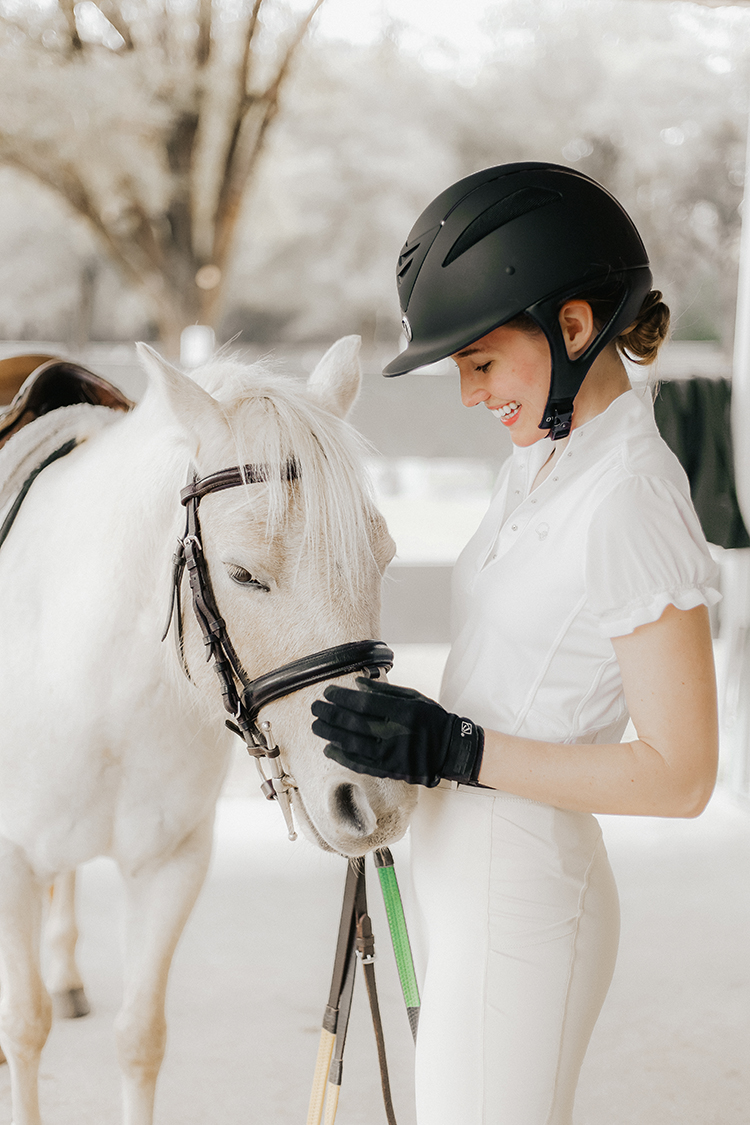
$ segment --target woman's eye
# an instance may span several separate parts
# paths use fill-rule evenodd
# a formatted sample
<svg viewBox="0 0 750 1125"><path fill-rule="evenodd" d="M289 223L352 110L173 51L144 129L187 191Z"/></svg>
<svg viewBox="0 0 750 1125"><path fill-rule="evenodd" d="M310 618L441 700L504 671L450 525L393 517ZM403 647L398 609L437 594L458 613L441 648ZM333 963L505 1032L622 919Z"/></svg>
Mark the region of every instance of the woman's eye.
<svg viewBox="0 0 750 1125"><path fill-rule="evenodd" d="M230 578L238 584L252 586L266 591L270 590L268 586L254 578L251 573L244 568L234 564L228 564L227 568Z"/></svg>
<svg viewBox="0 0 750 1125"><path fill-rule="evenodd" d="M478 365L475 367L475 371L485 374L489 370L492 361L488 361L488 362L482 365Z"/></svg>

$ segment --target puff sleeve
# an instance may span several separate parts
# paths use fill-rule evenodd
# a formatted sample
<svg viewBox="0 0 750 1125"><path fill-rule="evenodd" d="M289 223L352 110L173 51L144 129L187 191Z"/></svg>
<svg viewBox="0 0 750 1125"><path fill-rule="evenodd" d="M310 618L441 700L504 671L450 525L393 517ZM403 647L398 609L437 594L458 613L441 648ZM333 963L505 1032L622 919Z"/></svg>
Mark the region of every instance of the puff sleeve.
<svg viewBox="0 0 750 1125"><path fill-rule="evenodd" d="M586 559L586 581L589 606L602 637L613 637L630 633L638 626L658 619L669 603L685 611L701 604L709 606L721 599L717 589L718 568L711 556L691 502L672 481L653 476L635 475L618 484L598 506L590 523Z"/></svg>

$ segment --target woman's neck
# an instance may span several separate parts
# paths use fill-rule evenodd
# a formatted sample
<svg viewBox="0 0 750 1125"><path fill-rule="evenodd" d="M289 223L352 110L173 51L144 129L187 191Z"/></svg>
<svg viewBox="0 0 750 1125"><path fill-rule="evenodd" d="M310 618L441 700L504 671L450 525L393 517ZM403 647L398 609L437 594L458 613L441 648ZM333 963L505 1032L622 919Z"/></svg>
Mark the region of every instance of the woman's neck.
<svg viewBox="0 0 750 1125"><path fill-rule="evenodd" d="M587 374L575 399L572 429L579 427L605 411L614 400L632 388L623 364L614 344L610 344L597 358Z"/></svg>

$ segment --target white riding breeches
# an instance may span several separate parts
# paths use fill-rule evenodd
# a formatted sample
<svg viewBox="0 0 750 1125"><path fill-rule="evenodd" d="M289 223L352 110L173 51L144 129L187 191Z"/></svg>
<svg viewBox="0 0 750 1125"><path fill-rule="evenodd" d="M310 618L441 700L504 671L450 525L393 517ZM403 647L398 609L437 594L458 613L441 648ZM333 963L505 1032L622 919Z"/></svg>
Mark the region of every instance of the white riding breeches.
<svg viewBox="0 0 750 1125"><path fill-rule="evenodd" d="M422 998L416 1060L417 1125L570 1125L579 1070L614 969L619 933L619 910L617 893L597 820L589 814L569 812L510 795L465 788L423 790L411 826L412 877L415 902L409 919L420 976Z"/></svg>

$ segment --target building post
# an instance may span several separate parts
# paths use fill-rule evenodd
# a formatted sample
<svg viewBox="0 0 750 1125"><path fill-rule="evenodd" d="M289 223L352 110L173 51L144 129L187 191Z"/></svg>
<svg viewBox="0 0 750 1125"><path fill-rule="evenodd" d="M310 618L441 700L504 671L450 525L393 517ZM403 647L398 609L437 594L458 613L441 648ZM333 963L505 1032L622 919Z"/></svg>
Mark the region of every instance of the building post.
<svg viewBox="0 0 750 1125"><path fill-rule="evenodd" d="M724 779L738 796L750 800L750 548L732 550L725 553L722 569L723 602L720 607L721 616L719 678L721 732ZM750 529L750 121L749 117L741 234L732 385L732 434L737 497L745 524Z"/></svg>

